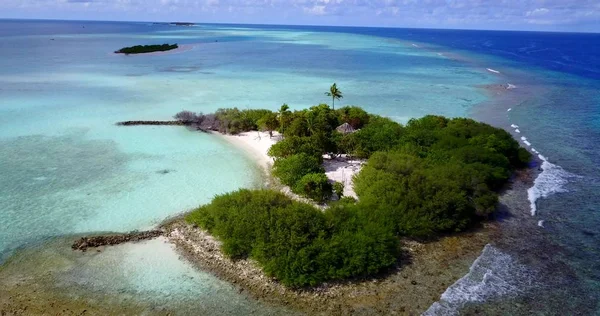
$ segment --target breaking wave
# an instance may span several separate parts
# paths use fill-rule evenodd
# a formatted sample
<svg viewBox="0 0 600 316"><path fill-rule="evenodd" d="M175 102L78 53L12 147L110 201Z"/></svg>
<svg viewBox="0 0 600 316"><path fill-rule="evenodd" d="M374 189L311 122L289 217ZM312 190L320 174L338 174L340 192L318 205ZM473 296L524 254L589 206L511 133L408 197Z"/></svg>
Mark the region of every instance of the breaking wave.
<svg viewBox="0 0 600 316"><path fill-rule="evenodd" d="M541 167L542 171L534 181L534 185L528 190L528 198L530 202L531 215L535 216L537 212L537 207L536 203L538 199L547 197L556 193L569 192L565 187L571 178L577 177L577 176L564 170L562 167L551 163L543 155L539 154L538 158L543 161Z"/></svg>
<svg viewBox="0 0 600 316"><path fill-rule="evenodd" d="M474 261L467 274L452 285L442 294L440 300L431 305L428 310L422 314L426 316L443 315L458 315L462 307L469 303L480 303L488 300L492 298L503 297L513 297L528 290L535 286L535 274L532 270L517 262L509 255L488 244L484 248L480 256Z"/></svg>

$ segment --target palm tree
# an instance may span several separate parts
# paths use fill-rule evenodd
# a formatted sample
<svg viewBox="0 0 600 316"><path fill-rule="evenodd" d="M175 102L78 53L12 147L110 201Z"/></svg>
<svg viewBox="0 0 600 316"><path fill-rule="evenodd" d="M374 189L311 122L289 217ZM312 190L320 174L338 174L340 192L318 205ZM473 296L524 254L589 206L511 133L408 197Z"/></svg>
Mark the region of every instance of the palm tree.
<svg viewBox="0 0 600 316"><path fill-rule="evenodd" d="M284 130L284 127L286 116L290 113L288 105L284 103L280 108L279 113L279 117L281 133L283 134Z"/></svg>
<svg viewBox="0 0 600 316"><path fill-rule="evenodd" d="M343 98L342 91L337 88L337 84L335 82L330 88L329 92L326 92L325 95L332 97L332 109L335 110L335 99L339 99Z"/></svg>

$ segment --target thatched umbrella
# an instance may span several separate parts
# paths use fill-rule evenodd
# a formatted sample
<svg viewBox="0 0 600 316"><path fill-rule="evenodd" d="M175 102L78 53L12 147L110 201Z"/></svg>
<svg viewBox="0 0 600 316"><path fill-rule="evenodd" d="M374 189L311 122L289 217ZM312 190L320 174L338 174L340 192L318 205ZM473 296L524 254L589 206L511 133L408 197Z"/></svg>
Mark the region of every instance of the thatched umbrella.
<svg viewBox="0 0 600 316"><path fill-rule="evenodd" d="M355 129L348 123L344 123L336 128L337 131L343 134L349 134L355 132Z"/></svg>

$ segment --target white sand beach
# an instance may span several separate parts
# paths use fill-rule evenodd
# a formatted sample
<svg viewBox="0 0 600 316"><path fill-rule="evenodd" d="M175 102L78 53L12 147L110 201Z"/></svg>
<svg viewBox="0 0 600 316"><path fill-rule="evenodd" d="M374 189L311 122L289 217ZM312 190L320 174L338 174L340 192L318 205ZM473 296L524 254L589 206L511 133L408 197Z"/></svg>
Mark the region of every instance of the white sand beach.
<svg viewBox="0 0 600 316"><path fill-rule="evenodd" d="M225 135L218 133L213 133L223 137L229 142L245 151L250 157L254 159L256 163L268 173L274 160L267 154L270 147L281 139L281 135L274 131L272 139L268 133L254 131L241 133L237 135ZM344 184L344 196L357 198L353 188L353 177L361 170L362 166L365 162L364 160L349 159L344 156L333 159L324 159L323 165L327 176L331 181L339 182ZM283 190L287 193L292 193L288 190Z"/></svg>
<svg viewBox="0 0 600 316"><path fill-rule="evenodd" d="M274 160L267 154L270 147L278 141L281 137L278 132L273 132L273 137L271 138L267 132L261 132L254 131L250 132L246 132L235 135L225 135L214 131L213 134L221 136L225 139L245 152L262 168L267 172L270 168Z"/></svg>
<svg viewBox="0 0 600 316"><path fill-rule="evenodd" d="M324 159L323 165L325 169L325 173L330 180L342 183L344 186L344 196L358 198L353 188L353 178L361 169L365 161L356 159L349 159L344 156L333 159Z"/></svg>

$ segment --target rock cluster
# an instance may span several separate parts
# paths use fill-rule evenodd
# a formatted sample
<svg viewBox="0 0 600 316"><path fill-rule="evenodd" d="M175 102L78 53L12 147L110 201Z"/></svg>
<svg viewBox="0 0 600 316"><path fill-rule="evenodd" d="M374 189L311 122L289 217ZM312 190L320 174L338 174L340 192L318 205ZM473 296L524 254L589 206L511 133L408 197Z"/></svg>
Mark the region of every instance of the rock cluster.
<svg viewBox="0 0 600 316"><path fill-rule="evenodd" d="M85 251L89 248L91 248L109 245L115 245L127 242L133 242L143 240L152 239L160 236L165 233L161 230L149 230L151 231L133 232L117 235L105 235L90 237L83 237L73 243L72 248L74 250L78 250Z"/></svg>

